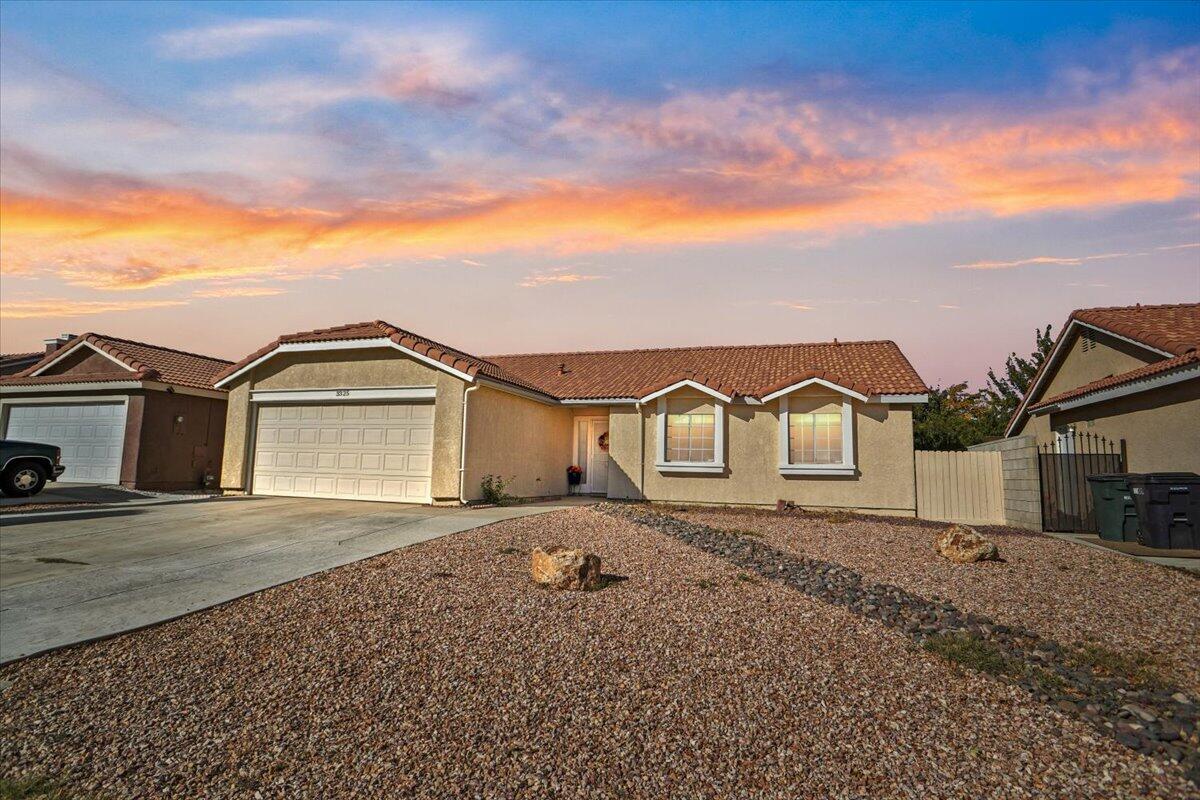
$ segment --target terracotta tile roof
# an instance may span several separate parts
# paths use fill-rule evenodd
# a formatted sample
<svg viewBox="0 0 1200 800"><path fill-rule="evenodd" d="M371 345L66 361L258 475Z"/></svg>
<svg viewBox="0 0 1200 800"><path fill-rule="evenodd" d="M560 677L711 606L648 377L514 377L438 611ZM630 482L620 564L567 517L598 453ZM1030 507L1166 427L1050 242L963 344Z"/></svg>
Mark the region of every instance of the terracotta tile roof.
<svg viewBox="0 0 1200 800"><path fill-rule="evenodd" d="M153 380L176 385L198 388L212 388L213 377L229 365L229 361L131 340L94 333L86 333L73 339L53 353L47 355L22 372L0 379L0 385L30 385L138 380ZM131 369L130 373L77 373L35 376L31 374L82 343L86 343L106 353Z"/></svg>
<svg viewBox="0 0 1200 800"><path fill-rule="evenodd" d="M387 338L399 345L474 377L478 375L540 393L541 389L518 376L510 374L498 365L390 324L381 320L376 320L283 335L223 370L212 378L215 383L274 350L281 344Z"/></svg>
<svg viewBox="0 0 1200 800"><path fill-rule="evenodd" d="M1176 356L1182 355L1200 346L1200 303L1182 304L1141 305L1079 309L1072 312L1055 341L1052 352L1059 347L1074 321L1088 324ZM1028 395L1013 414L1006 429L1006 436L1014 433L1018 423L1033 407ZM1035 388L1051 365L1047 358L1029 385ZM1062 394L1052 398L1037 401L1036 407L1048 405L1051 400L1061 399ZM1124 377L1129 372L1116 376L1110 376L1100 381ZM1079 391L1083 386L1068 391Z"/></svg>
<svg viewBox="0 0 1200 800"><path fill-rule="evenodd" d="M1200 303L1187 304L1155 305L1082 309L1072 312L1071 318L1109 331L1174 355L1180 355L1200 345Z"/></svg>
<svg viewBox="0 0 1200 800"><path fill-rule="evenodd" d="M536 385L545 393L564 399L638 398L679 380L685 374L704 376L704 383L726 394L759 397L786 380L788 386L797 376L836 375L838 384L872 393L918 394L927 392L926 385L894 342L888 341L867 341L766 345L718 346L489 356L487 360Z"/></svg>
<svg viewBox="0 0 1200 800"><path fill-rule="evenodd" d="M1200 365L1200 354L1194 349L1181 355L1151 363L1123 373L1106 377L1047 398L1029 407L1030 412L1068 400L1076 399L1098 392L1137 382L1192 365Z"/></svg>
<svg viewBox="0 0 1200 800"><path fill-rule="evenodd" d="M21 353L6 353L0 354L0 361L20 360L24 360L35 357L41 358L45 351L33 351L35 352Z"/></svg>

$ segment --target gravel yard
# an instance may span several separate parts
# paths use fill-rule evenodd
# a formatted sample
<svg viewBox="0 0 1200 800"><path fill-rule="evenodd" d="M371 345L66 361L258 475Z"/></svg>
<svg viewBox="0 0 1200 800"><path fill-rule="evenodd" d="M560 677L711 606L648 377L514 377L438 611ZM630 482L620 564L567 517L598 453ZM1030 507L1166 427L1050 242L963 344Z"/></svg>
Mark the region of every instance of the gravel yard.
<svg viewBox="0 0 1200 800"><path fill-rule="evenodd" d="M857 517L845 522L831 522L826 516L741 509L699 509L674 512L676 517L722 529L751 531L775 547L842 564L877 582L894 584L916 594L946 598L963 610L985 614L1008 624L1020 624L1063 642L1095 642L1120 651L1133 650L1150 656L1167 679L1194 692L1200 691L1200 577L1029 532L998 528L984 530L998 545L1003 562L983 562L966 567L950 563L933 552L933 540L939 524Z"/></svg>
<svg viewBox="0 0 1200 800"><path fill-rule="evenodd" d="M96 797L511 797L1180 798L1195 792L1168 766L1133 752L1010 686L953 667L918 649L897 632L779 585L739 572L725 562L647 528L584 508L499 523L333 570L147 630L21 662L0 671L0 768L7 777L35 773L55 776ZM553 593L530 585L528 551L550 542L589 549L602 555L606 573L626 578L590 593Z"/></svg>

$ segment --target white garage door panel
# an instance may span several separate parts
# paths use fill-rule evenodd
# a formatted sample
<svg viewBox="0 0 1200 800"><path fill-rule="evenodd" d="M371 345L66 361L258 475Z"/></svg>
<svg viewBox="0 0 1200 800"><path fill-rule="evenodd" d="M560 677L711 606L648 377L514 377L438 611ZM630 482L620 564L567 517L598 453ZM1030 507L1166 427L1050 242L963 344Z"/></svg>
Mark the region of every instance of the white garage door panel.
<svg viewBox="0 0 1200 800"><path fill-rule="evenodd" d="M431 492L434 405L430 403L391 404L267 405L259 406L252 489L257 494L429 503Z"/></svg>
<svg viewBox="0 0 1200 800"><path fill-rule="evenodd" d="M124 403L80 403L76 404L15 405L10 408L5 438L51 444L62 448L62 461L66 468L59 481L67 483L119 484L125 427L126 407Z"/></svg>

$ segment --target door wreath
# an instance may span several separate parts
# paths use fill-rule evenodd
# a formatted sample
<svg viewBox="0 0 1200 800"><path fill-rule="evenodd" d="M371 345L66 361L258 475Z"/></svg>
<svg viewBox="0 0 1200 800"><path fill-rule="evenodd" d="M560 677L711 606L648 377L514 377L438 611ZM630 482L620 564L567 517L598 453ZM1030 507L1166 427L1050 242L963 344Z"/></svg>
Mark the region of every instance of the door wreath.
<svg viewBox="0 0 1200 800"><path fill-rule="evenodd" d="M597 443L601 451L607 453L609 450L609 433L604 431L598 438Z"/></svg>

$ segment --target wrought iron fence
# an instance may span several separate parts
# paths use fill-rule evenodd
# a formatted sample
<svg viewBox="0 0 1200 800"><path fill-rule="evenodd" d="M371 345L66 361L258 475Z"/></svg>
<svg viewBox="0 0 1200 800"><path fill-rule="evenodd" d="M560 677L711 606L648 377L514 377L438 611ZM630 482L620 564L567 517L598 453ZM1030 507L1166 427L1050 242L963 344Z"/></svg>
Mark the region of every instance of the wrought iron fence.
<svg viewBox="0 0 1200 800"><path fill-rule="evenodd" d="M1126 472L1125 441L1114 442L1098 434L1071 432L1056 434L1055 441L1039 446L1039 470L1043 523L1044 530L1068 532L1093 532L1097 530L1091 491L1087 480L1088 476Z"/></svg>

